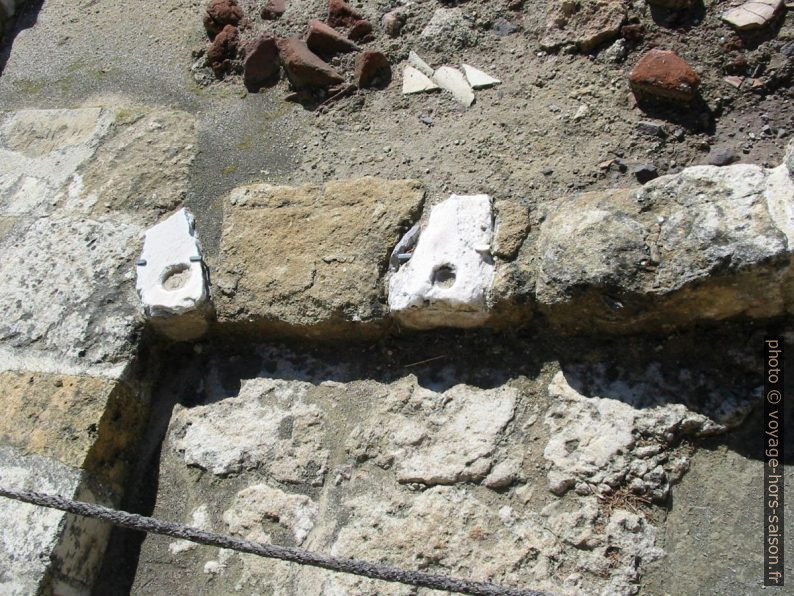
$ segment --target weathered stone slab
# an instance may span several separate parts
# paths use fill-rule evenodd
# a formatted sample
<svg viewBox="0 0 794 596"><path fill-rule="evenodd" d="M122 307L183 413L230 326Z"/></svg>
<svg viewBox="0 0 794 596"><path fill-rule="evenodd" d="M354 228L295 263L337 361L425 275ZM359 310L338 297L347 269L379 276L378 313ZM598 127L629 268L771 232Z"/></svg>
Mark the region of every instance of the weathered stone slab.
<svg viewBox="0 0 794 596"><path fill-rule="evenodd" d="M379 462L394 462L398 482L432 485L482 481L494 464L494 453L507 425L514 416L518 392L508 387L486 390L460 385L453 387L442 393L420 388L408 382L402 382L389 389L382 411L373 412L374 424L364 423L352 432L348 444L348 450L358 458L374 458ZM407 399L401 400L392 398L407 394Z"/></svg>
<svg viewBox="0 0 794 596"><path fill-rule="evenodd" d="M93 156L100 141L109 131L113 120L112 113L99 107L74 110L25 110L0 115L0 213L7 215L41 215L52 212L57 206L79 192L71 187L78 169Z"/></svg>
<svg viewBox="0 0 794 596"><path fill-rule="evenodd" d="M72 217L51 216L18 226L2 243L3 258L0 262L0 302L5 313L0 326L0 369L36 370L118 377L128 365L137 349L137 335L141 324L133 283L135 257L140 245L141 228L129 222Z"/></svg>
<svg viewBox="0 0 794 596"><path fill-rule="evenodd" d="M137 218L148 223L153 222L182 203L187 195L189 169L196 155L197 135L193 116L182 111L132 106L112 109L113 124L108 135L99 146L93 159L89 160L74 178L70 187L69 199L95 215L119 212L134 213Z"/></svg>
<svg viewBox="0 0 794 596"><path fill-rule="evenodd" d="M27 596L31 594L88 594L98 571L111 527L105 523L7 499L0 499L0 592L12 596ZM11 447L0 446L0 484L15 489L32 490L105 505L113 504L102 492L93 490L82 471L64 465L50 458L27 454Z"/></svg>
<svg viewBox="0 0 794 596"><path fill-rule="evenodd" d="M139 108L96 108L49 110L27 110L0 114L0 215L44 215L58 210L98 215L117 211L136 212L141 218L153 220L185 199L188 169L195 155L195 131L192 117L182 112Z"/></svg>
<svg viewBox="0 0 794 596"><path fill-rule="evenodd" d="M569 0L557 0L552 6L548 13L546 32L541 42L541 48L549 50L557 49L566 46L574 46L581 51L587 52L617 36L627 14L625 4L619 0L585 0L581 2L573 2Z"/></svg>
<svg viewBox="0 0 794 596"><path fill-rule="evenodd" d="M424 198L424 192L416 181L408 180L391 181L376 178L331 182L323 186L284 187L257 185L235 189L224 205L224 219L219 258L213 268L213 298L220 323L246 323L256 328L317 337L338 334L365 332L369 325L381 323L386 314L384 290L381 280L387 269L389 253L402 235L418 217Z"/></svg>
<svg viewBox="0 0 794 596"><path fill-rule="evenodd" d="M121 495L130 464L131 453L141 432L145 416L145 406L137 395L123 382L90 377L5 371L0 373L0 406L5 413L0 422L0 444L16 447L26 453L50 457L69 467L84 470L117 495Z"/></svg>
<svg viewBox="0 0 794 596"><path fill-rule="evenodd" d="M776 204L780 219L786 219L785 211L794 201L794 184L791 177L753 165L735 165L726 167L700 166L688 168L679 174L661 177L636 190L588 193L562 203L543 224L537 247L539 265L536 298L553 323L573 329L636 330L650 327L663 328L742 315L757 318L773 317L785 312L784 280L788 279L792 248L787 238L770 214L769 202Z"/></svg>

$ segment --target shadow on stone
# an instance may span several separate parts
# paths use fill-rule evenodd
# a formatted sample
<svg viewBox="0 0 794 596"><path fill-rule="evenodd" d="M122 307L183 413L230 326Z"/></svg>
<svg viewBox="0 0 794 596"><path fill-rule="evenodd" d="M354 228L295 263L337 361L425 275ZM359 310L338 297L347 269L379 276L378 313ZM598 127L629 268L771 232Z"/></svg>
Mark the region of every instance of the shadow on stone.
<svg viewBox="0 0 794 596"><path fill-rule="evenodd" d="M689 105L686 109L682 109L681 105L657 100L649 97L638 98L638 107L649 117L670 122L682 127L689 131L702 132L710 135L715 133L716 127L716 115L699 94Z"/></svg>
<svg viewBox="0 0 794 596"><path fill-rule="evenodd" d="M734 30L735 35L741 39L744 46L747 50L752 51L767 42L778 38L785 21L786 10L782 10L777 17L766 26L758 29L742 31Z"/></svg>
<svg viewBox="0 0 794 596"><path fill-rule="evenodd" d="M700 24L704 19L706 12L704 4L702 0L694 0L688 8L680 9L672 9L654 5L650 5L650 12L652 20L659 26L670 29L690 29Z"/></svg>

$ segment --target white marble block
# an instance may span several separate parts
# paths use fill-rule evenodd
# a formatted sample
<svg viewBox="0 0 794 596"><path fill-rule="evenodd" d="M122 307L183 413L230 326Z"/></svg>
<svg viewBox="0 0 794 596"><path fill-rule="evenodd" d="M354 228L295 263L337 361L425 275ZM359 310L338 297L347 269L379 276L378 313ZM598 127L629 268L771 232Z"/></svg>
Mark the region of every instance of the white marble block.
<svg viewBox="0 0 794 596"><path fill-rule="evenodd" d="M137 265L137 280L136 287L142 302L145 314L149 317L173 317L204 310L208 301L207 282L202 262L200 245L195 234L192 215L186 210L182 209L146 231L143 251Z"/></svg>
<svg viewBox="0 0 794 596"><path fill-rule="evenodd" d="M493 236L493 219L491 198L487 195L453 196L433 208L426 226L422 231L412 257L390 278L388 302L392 315L405 326L416 328L451 327L473 327L482 324L489 316L487 296L493 282L494 268L491 247Z"/></svg>

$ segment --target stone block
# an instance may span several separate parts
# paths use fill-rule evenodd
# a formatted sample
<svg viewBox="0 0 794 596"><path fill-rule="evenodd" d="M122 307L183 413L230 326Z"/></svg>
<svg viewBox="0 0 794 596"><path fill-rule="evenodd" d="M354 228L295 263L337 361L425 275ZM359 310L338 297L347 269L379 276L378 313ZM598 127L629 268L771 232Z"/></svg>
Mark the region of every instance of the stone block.
<svg viewBox="0 0 794 596"><path fill-rule="evenodd" d="M93 479L98 481L115 495L120 496L145 419L146 408L138 396L123 382L93 377L6 371L0 373L0 405L5 414L0 421L0 444L14 447L25 453L49 457L71 468L84 470Z"/></svg>
<svg viewBox="0 0 794 596"><path fill-rule="evenodd" d="M213 298L220 324L243 323L284 333L330 338L341 334L365 332L367 327L382 325L387 313L382 279L388 267L389 254L401 236L418 219L425 193L414 180L388 180L370 177L361 179L329 182L322 186L301 186L297 187L254 185L236 189L226 202L219 256L213 268Z"/></svg>

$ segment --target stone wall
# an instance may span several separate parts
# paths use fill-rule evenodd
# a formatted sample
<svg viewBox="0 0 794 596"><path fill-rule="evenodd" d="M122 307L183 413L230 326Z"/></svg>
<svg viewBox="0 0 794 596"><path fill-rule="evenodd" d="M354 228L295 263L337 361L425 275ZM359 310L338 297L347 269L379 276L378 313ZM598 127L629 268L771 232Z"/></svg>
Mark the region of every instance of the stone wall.
<svg viewBox="0 0 794 596"><path fill-rule="evenodd" d="M0 270L4 282L0 286L4 315L0 328L0 399L4 414L0 429L2 483L115 506L123 497L148 415L149 397L140 373L139 348L145 324L134 288L134 265L145 227L184 199L186 170L191 160L192 120L179 112L130 108L86 108L70 110L30 110L0 114ZM4 539L0 545L0 592L11 594L88 592L101 563L110 527L65 514L4 500L0 505Z"/></svg>
<svg viewBox="0 0 794 596"><path fill-rule="evenodd" d="M775 169L749 165L692 167L637 188L582 194L551 203L534 229L525 206L486 195L432 197L419 181L370 177L298 186L248 185L233 190L223 204L220 240L207 253L184 203L196 132L192 117L178 111L129 106L9 112L0 115L0 299L6 315L0 325L0 397L6 415L0 426L0 479L3 483L118 506L129 492L139 496L144 471L159 476L156 515L236 535L564 593L633 594L646 567L664 555L657 514L690 464L687 444L728 430L743 420L756 398L747 372L757 363L745 352L730 354L732 374L698 348L662 345L638 332L688 331L704 323L769 321L792 310L793 146ZM107 526L3 500L0 586L6 594L89 592L111 535ZM144 544L133 592L152 580L165 590L188 585L197 593L214 581L259 591L329 593L378 591L375 583L150 537ZM623 354L577 341L593 332L628 335ZM176 568L174 585L157 577L163 561ZM291 346L262 342L281 337L311 341ZM112 550L100 581L116 577ZM466 328L474 340L444 327ZM549 341L572 341L570 352Z"/></svg>

